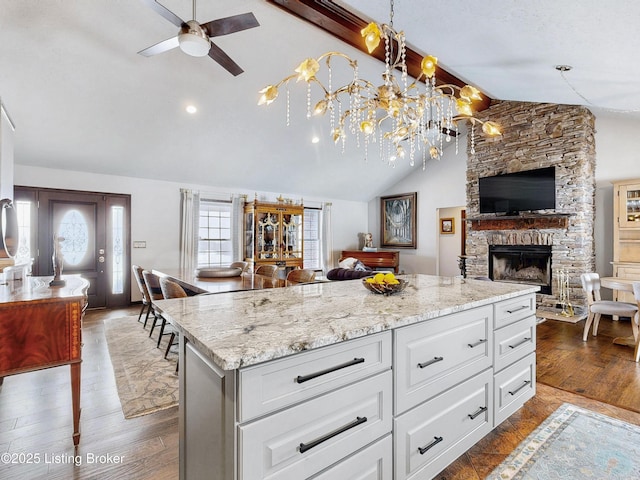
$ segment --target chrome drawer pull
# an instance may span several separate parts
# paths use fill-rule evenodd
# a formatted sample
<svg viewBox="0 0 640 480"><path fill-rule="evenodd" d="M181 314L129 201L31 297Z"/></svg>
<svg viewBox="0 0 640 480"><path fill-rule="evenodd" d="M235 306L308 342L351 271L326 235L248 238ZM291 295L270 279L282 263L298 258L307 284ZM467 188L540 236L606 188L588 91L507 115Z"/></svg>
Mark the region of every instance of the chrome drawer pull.
<svg viewBox="0 0 640 480"><path fill-rule="evenodd" d="M367 421L367 417L356 417L356 420L319 438L308 443L300 443L299 448L300 453L303 453L336 436Z"/></svg>
<svg viewBox="0 0 640 480"><path fill-rule="evenodd" d="M354 358L353 360L318 372L307 375L301 376L296 377L295 382L299 383L303 383L318 377L341 369L365 362L365 358Z"/></svg>
<svg viewBox="0 0 640 480"><path fill-rule="evenodd" d="M519 346L528 342L531 340L531 337L525 337L523 340L514 345L509 345L509 348L513 349L518 347Z"/></svg>
<svg viewBox="0 0 640 480"><path fill-rule="evenodd" d="M508 393L513 396L514 395L522 389L529 385L532 382L528 380L525 380L523 384L513 391L509 391Z"/></svg>
<svg viewBox="0 0 640 480"><path fill-rule="evenodd" d="M488 408L486 407L480 407L478 411L472 414L468 414L468 417L473 420L481 414L488 410Z"/></svg>
<svg viewBox="0 0 640 480"><path fill-rule="evenodd" d="M443 441L443 437L434 437L434 441L424 447L419 447L418 450L421 455L425 454L427 451L439 443Z"/></svg>
<svg viewBox="0 0 640 480"><path fill-rule="evenodd" d="M512 314L525 309L529 309L529 307L528 305L524 305L519 307L514 310L507 310L506 309L507 313Z"/></svg>
<svg viewBox="0 0 640 480"><path fill-rule="evenodd" d="M423 363L418 363L418 367L421 368L421 369L438 362L443 361L443 357L434 357L433 359Z"/></svg>
<svg viewBox="0 0 640 480"><path fill-rule="evenodd" d="M475 347L487 342L487 339L481 339L476 342L472 344L470 343L467 345L471 348L475 348Z"/></svg>

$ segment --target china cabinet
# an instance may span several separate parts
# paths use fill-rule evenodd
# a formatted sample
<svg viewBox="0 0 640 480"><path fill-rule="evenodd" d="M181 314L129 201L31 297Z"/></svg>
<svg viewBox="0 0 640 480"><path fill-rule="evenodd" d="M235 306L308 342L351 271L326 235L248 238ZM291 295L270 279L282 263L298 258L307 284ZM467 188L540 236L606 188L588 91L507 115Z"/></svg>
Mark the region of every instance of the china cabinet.
<svg viewBox="0 0 640 480"><path fill-rule="evenodd" d="M250 203L246 203L244 210L245 260L253 264L254 269L261 265L275 265L285 268L303 268L303 219L304 209L303 205L284 202L272 203L255 200Z"/></svg>
<svg viewBox="0 0 640 480"><path fill-rule="evenodd" d="M613 257L613 272L614 276L623 278L640 279L640 178L613 182L614 188L614 194ZM614 290L614 298L617 300L635 302L632 293Z"/></svg>

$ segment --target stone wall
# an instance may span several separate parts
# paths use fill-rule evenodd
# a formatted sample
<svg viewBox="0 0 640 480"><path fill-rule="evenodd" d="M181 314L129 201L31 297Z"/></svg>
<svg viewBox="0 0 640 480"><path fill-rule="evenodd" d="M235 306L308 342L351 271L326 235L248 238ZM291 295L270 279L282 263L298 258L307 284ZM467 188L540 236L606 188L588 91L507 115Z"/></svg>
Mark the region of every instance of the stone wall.
<svg viewBox="0 0 640 480"><path fill-rule="evenodd" d="M468 276L488 276L488 248L490 244L515 245L552 245L552 269L554 277L552 295L538 295L538 304L555 305L557 298L557 270L566 270L570 277L570 298L573 304L586 304L579 277L582 272L595 271L594 227L595 207L595 118L589 110L581 106L512 102L498 102L477 116L482 119L490 119L501 125L503 134L500 138L485 138L480 132L468 137L467 190L467 229L466 247ZM540 168L556 166L556 211L539 212L546 221L536 222L535 215L529 216L526 230L505 219L502 231L495 225L496 215L479 213L478 178L488 176ZM554 214L568 214L561 228L547 220ZM482 228L484 222L492 224L491 230Z"/></svg>

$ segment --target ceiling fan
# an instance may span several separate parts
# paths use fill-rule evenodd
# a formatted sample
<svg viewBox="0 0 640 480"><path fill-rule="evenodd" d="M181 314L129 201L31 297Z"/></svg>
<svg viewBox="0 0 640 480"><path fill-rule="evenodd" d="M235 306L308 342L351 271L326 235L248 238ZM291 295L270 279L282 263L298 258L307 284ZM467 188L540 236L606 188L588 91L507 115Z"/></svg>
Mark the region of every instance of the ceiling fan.
<svg viewBox="0 0 640 480"><path fill-rule="evenodd" d="M241 74L244 70L229 57L222 49L212 42L210 38L233 33L260 26L253 13L247 13L214 20L201 24L196 21L196 0L193 0L193 19L186 22L155 0L141 0L147 5L173 24L180 28L178 35L158 43L139 52L142 56L152 56L169 50L178 47L184 52L192 56L209 56L234 76Z"/></svg>

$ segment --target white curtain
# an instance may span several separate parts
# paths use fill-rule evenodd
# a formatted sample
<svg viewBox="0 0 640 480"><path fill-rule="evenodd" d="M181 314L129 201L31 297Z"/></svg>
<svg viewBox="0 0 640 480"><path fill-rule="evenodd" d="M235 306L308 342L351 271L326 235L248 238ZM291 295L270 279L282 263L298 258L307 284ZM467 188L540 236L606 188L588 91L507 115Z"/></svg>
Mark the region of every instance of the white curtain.
<svg viewBox="0 0 640 480"><path fill-rule="evenodd" d="M244 240L243 236L244 216L244 210L245 196L241 195L232 195L231 202L232 200L231 224L232 230L231 234L232 244L232 255L233 261L244 261Z"/></svg>
<svg viewBox="0 0 640 480"><path fill-rule="evenodd" d="M182 273L191 272L197 267L197 247L199 219L199 193L188 189L181 189L181 217L180 240L180 269Z"/></svg>
<svg viewBox="0 0 640 480"><path fill-rule="evenodd" d="M323 203L322 208L321 242L322 247L322 251L321 253L322 257L323 273L326 275L334 266L333 239L332 226L331 211L332 203Z"/></svg>

